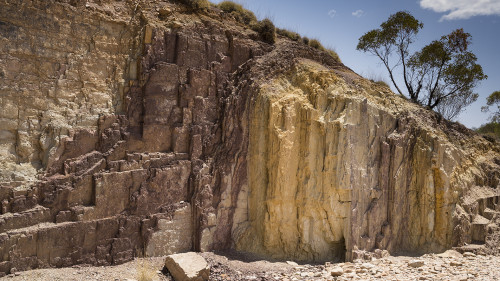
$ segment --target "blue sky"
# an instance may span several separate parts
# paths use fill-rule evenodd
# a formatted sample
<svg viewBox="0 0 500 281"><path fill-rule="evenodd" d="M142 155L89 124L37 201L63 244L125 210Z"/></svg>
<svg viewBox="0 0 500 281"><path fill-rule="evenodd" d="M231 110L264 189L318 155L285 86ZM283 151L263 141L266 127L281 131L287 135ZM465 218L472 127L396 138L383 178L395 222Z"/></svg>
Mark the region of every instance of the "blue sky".
<svg viewBox="0 0 500 281"><path fill-rule="evenodd" d="M269 17L278 27L290 29L310 38L318 38L325 46L336 50L345 65L349 67L359 74L369 78L381 78L389 82L386 71L380 64L378 59L368 54L356 51L356 47L359 37L368 31L376 28L392 14L398 11L404 10L408 11L425 24L420 32L415 47L419 48L458 28L462 28L473 36L471 49L477 56L488 79L481 82L476 91L480 96L477 102L468 107L466 111L458 117L458 121L469 127L478 127L482 124L487 122L489 114L481 112L481 107L485 105L487 96L500 88L500 0L346 0L236 0L255 13L259 19ZM222 1L214 0L215 4Z"/></svg>

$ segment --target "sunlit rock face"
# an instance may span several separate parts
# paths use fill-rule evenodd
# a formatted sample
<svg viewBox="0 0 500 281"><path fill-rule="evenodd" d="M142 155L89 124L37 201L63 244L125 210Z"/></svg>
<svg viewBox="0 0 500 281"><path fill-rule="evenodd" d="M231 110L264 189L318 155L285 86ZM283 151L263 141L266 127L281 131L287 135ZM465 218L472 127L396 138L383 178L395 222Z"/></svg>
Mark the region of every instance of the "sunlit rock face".
<svg viewBox="0 0 500 281"><path fill-rule="evenodd" d="M15 0L4 3L0 12L0 175L0 275L19 270L80 264L110 265L124 262L138 256L158 256L180 252L236 249L269 258L306 261L349 260L379 249L413 253L434 252L469 243L485 244L484 251L494 254L499 237L498 228L500 161L499 146L394 94L388 89L365 80L327 54L281 37L274 46L261 42L257 33L232 21L219 11L197 14L178 4L144 1L137 5L121 1L56 2Z"/></svg>
<svg viewBox="0 0 500 281"><path fill-rule="evenodd" d="M355 249L373 250L377 249L400 250L416 252L439 251L453 246L453 215L460 191L468 183L450 184L461 164L462 152L437 133L422 128L413 120L399 116L397 107L379 105L386 94L380 93L370 98L370 88L358 89L345 83L343 79L318 65L304 62L285 75L277 78L262 87L251 111L249 154L249 229L236 244L240 249L257 252L279 258L322 261L352 257L350 252Z"/></svg>

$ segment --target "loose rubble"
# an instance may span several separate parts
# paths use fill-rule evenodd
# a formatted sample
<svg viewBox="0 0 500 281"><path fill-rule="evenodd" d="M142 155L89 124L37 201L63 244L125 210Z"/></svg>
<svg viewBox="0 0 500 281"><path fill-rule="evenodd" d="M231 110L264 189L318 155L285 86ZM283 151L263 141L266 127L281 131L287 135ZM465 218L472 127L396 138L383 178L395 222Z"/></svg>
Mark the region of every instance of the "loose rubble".
<svg viewBox="0 0 500 281"><path fill-rule="evenodd" d="M359 259L352 262L315 264L314 265L291 261L285 262L274 262L241 256L229 255L219 255L212 253L202 253L210 268L210 275L209 280L249 280L268 281L281 280L285 281L316 280L348 281L355 280L395 280L399 281L428 280L476 280L487 281L500 280L500 257L479 255L467 252L463 254L448 251L440 254L427 254L419 257L397 256L390 256L382 258L373 258L369 261ZM153 273L151 279L141 279L158 281L174 280L170 274L163 268L162 257L154 259L140 259L117 266L101 267L95 267L75 266L70 268L52 269L43 269L14 273L0 279L1 280L71 280L95 280L136 281L140 279L145 262L149 272ZM411 264L421 265L416 267Z"/></svg>

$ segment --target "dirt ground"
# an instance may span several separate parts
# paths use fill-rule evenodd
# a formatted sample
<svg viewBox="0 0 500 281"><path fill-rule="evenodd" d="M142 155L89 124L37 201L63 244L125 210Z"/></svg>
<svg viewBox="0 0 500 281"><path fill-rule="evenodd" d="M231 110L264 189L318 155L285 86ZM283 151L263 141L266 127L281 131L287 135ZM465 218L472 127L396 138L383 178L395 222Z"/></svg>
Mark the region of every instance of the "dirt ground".
<svg viewBox="0 0 500 281"><path fill-rule="evenodd" d="M201 254L211 266L210 280L286 280L290 281L303 280L461 280L500 280L500 257L494 256L485 256L468 253L463 255L451 250L440 254L428 254L420 257L392 256L368 261L358 260L354 262L332 264L328 263L315 265L307 264L298 264L292 261L282 262L272 262L234 253L225 253L221 254L207 253ZM17 281L26 280L73 280L150 281L174 280L163 267L164 257L137 259L121 265L103 267L83 266L74 266L69 268L49 269L39 269L11 274L0 279ZM336 272L341 276L332 276L332 272Z"/></svg>

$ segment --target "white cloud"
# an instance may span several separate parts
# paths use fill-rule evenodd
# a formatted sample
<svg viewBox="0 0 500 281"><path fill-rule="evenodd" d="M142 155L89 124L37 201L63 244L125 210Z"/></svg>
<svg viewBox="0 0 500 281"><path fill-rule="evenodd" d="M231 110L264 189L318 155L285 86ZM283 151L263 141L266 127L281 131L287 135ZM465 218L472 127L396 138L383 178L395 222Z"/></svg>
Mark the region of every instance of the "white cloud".
<svg viewBox="0 0 500 281"><path fill-rule="evenodd" d="M500 15L500 0L420 0L420 6L423 8L432 10L439 13L448 13L442 16L441 20L467 19L474 16L485 15Z"/></svg>
<svg viewBox="0 0 500 281"><path fill-rule="evenodd" d="M364 11L362 10L357 10L353 12L352 11L352 15L359 18L364 15Z"/></svg>
<svg viewBox="0 0 500 281"><path fill-rule="evenodd" d="M334 18L337 12L337 11L333 9L329 11L328 14L329 17Z"/></svg>

